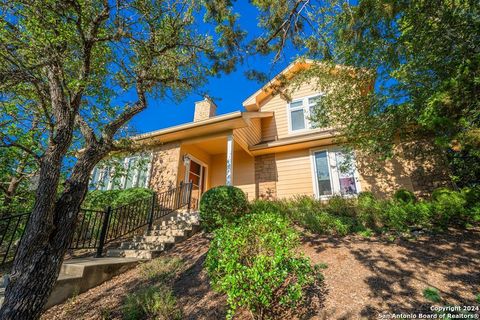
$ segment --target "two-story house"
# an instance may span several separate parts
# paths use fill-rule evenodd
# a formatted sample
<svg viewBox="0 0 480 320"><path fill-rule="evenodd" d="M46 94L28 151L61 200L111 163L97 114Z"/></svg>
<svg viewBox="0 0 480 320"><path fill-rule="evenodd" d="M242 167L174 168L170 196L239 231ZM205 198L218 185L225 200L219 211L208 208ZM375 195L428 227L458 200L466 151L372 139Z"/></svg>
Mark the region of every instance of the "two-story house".
<svg viewBox="0 0 480 320"><path fill-rule="evenodd" d="M337 194L356 194L362 191L371 191L381 196L390 194L399 188L405 188L420 194L424 194L445 183L445 172L436 164L436 159L424 158L413 150L425 147L415 143L410 143L408 152L402 149L399 154L404 156L385 163L379 171L373 171L355 160L355 156L347 158L341 145L336 144L336 130L315 127L310 123L309 116L312 108L321 96L312 84L306 84L292 93L289 101L271 89L278 77L290 77L303 68L307 68L312 61L295 61L279 75L244 101L243 106L245 110L216 116L216 104L207 98L196 103L193 122L143 134L134 138L137 142L145 145L150 165L142 169L128 170L128 166L135 162L138 157L125 158L125 164L128 174L121 183L121 187L142 186L161 192L185 182L193 181L193 197L198 200L202 193L213 187L221 185L234 185L244 190L250 200L258 198L288 198L297 195L308 195L324 198ZM107 189L110 184L108 174L95 172L94 181L103 180ZM346 173L338 169L347 159L353 161Z"/></svg>

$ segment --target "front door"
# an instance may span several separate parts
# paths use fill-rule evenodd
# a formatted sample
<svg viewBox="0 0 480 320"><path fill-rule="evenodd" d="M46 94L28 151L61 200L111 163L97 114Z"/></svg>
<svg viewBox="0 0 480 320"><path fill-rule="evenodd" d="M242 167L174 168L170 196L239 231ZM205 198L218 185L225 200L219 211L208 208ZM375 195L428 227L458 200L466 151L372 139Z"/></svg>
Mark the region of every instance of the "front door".
<svg viewBox="0 0 480 320"><path fill-rule="evenodd" d="M192 182L192 196L191 203L193 208L198 208L200 198L204 191L204 183L205 167L193 160L190 159L188 169L187 182Z"/></svg>

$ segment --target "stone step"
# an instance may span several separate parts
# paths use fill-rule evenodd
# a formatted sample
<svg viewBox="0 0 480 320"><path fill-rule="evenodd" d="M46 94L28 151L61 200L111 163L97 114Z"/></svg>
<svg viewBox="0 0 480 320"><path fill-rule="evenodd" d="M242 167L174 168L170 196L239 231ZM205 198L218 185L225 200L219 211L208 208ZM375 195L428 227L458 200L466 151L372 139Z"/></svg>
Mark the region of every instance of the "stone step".
<svg viewBox="0 0 480 320"><path fill-rule="evenodd" d="M107 257L116 257L135 258L145 260L150 260L158 257L164 251L162 250L129 250L115 249L111 249L107 251Z"/></svg>
<svg viewBox="0 0 480 320"><path fill-rule="evenodd" d="M152 226L152 231L148 232L141 236L135 236L129 241L122 242L118 248L109 249L107 252L107 257L129 257L141 259L152 259L156 257L166 250L174 246L174 244L184 240L200 229L198 215L198 213L178 213L166 218Z"/></svg>
<svg viewBox="0 0 480 320"><path fill-rule="evenodd" d="M147 233L143 236L138 236L134 237L134 241L141 241L143 237L148 236L166 236L181 237L189 235L189 234L188 230L176 229L165 229L163 230L150 231L149 235Z"/></svg>
<svg viewBox="0 0 480 320"><path fill-rule="evenodd" d="M156 243L151 243L131 242L123 242L118 248L118 249L127 250L144 250L161 251L167 249L165 248L169 246L174 244L173 240L172 242Z"/></svg>
<svg viewBox="0 0 480 320"><path fill-rule="evenodd" d="M133 238L132 242L143 243L163 243L178 242L184 240L185 236L185 232L181 234L174 235L152 235L138 236Z"/></svg>

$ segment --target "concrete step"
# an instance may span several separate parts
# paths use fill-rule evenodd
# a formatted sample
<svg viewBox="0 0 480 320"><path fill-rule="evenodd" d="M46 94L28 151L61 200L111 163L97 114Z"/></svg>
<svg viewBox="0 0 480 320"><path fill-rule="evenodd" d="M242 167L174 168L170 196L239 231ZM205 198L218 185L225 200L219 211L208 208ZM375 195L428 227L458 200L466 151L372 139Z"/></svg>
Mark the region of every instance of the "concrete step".
<svg viewBox="0 0 480 320"><path fill-rule="evenodd" d="M163 243L151 243L131 242L123 242L118 248L118 249L125 250L142 250L163 251L170 244L174 244L173 240L172 242L168 243L167 242Z"/></svg>
<svg viewBox="0 0 480 320"><path fill-rule="evenodd" d="M152 231L148 234L146 234L143 236L138 236L134 237L134 241L141 241L143 237L148 236L166 236L179 237L183 237L189 234L188 230L174 229L167 229L163 230L160 230Z"/></svg>
<svg viewBox="0 0 480 320"><path fill-rule="evenodd" d="M129 250L115 249L111 249L107 251L107 257L117 257L134 258L144 260L150 260L158 257L164 251L162 250L157 251L149 250Z"/></svg>
<svg viewBox="0 0 480 320"><path fill-rule="evenodd" d="M141 259L152 259L158 256L162 252L171 248L174 244L184 240L200 229L198 218L198 213L177 213L166 218L152 226L152 231L146 233L142 236L134 236L131 241L123 241L118 248L113 248L108 250L106 255L109 257L129 257Z"/></svg>
<svg viewBox="0 0 480 320"><path fill-rule="evenodd" d="M175 236L169 235L154 235L138 236L134 238L132 242L141 243L163 243L178 242L184 240L185 236L185 232L181 232L183 233Z"/></svg>

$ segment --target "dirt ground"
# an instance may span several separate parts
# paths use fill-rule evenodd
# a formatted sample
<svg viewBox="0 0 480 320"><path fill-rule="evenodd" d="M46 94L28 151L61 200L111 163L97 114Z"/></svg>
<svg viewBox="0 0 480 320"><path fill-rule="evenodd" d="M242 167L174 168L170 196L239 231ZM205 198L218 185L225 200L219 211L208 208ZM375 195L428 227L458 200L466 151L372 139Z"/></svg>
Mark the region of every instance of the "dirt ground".
<svg viewBox="0 0 480 320"><path fill-rule="evenodd" d="M438 289L443 300L442 305L475 305L475 295L480 293L480 231L452 231L447 235L423 236L413 240L404 240L398 239L392 242L385 239L354 236L339 238L307 235L303 236L301 250L315 263L325 263L328 267L324 270L325 282L320 303L313 304L314 312L306 318L313 319L379 319L381 314L409 314L429 311L432 304L423 297L423 290L429 287ZM212 291L208 283L208 278L202 267L209 241L205 235L198 234L167 252L165 256L182 258L187 263L187 269L178 278L174 286L174 292L185 319L225 319L225 297ZM129 271L60 305L53 307L45 312L42 319L102 319L108 309L110 318L121 319L121 304L126 295L145 284L137 268ZM244 313L237 319L249 319L248 315Z"/></svg>

